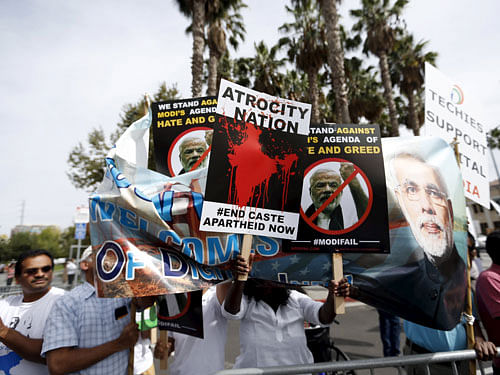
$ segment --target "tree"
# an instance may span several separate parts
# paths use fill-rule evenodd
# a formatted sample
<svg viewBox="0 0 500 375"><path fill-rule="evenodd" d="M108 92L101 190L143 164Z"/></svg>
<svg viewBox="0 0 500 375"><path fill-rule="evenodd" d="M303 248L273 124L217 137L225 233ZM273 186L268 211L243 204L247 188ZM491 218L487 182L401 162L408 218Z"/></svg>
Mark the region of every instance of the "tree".
<svg viewBox="0 0 500 375"><path fill-rule="evenodd" d="M385 98L388 106L391 127L390 132L392 136L399 136L399 124L397 116L397 111L393 96L391 79L389 73L388 54L393 47L394 41L394 29L399 25L399 16L409 0L396 0L393 6L389 0L362 0L362 9L351 10L351 15L358 19L353 26L353 31L360 33L366 32L366 38L364 43L363 52L367 54L370 52L378 57Z"/></svg>
<svg viewBox="0 0 500 375"><path fill-rule="evenodd" d="M104 176L105 168L105 158L112 146L128 126L143 116L145 112L146 102L144 97L136 103L125 105L115 132L111 134L108 141L102 128L95 128L88 134L86 146L81 142L71 150L68 159L69 170L67 172L67 176L76 188L85 190L91 192L95 190L101 182ZM158 92L154 94L153 101L157 101L168 100L178 98L178 91L175 85L168 87L163 82L159 88ZM153 137L150 135L149 160L149 168L154 170L154 147L152 141Z"/></svg>
<svg viewBox="0 0 500 375"><path fill-rule="evenodd" d="M176 0L180 11L186 16L192 19L191 29L193 36L193 50L191 67L192 75L192 97L199 97L202 95L203 61L203 55L205 43L205 35L204 31L205 19L205 7L207 3L207 0Z"/></svg>
<svg viewBox="0 0 500 375"><path fill-rule="evenodd" d="M309 85L308 90L309 100L312 106L311 115L311 123L318 123L320 119L319 104L318 74L325 62L325 57L327 53L326 38L326 33L323 21L319 14L314 2L311 0L297 0L292 1L293 7L286 6L286 10L294 16L294 22L290 23L286 23L279 27L280 31L291 35L280 39L279 46L286 48L289 59L295 63L297 67L306 73Z"/></svg>
<svg viewBox="0 0 500 375"><path fill-rule="evenodd" d="M209 47L209 53L207 95L216 95L219 79L219 63L223 55L227 52L226 37L226 30L229 34L229 44L236 50L239 44L239 40L244 40L245 26L244 28L243 19L240 12L242 8L247 7L241 0L227 0L221 1L208 2L213 5L208 7L209 10L206 16L209 24L208 31L208 38L207 42Z"/></svg>
<svg viewBox="0 0 500 375"><path fill-rule="evenodd" d="M407 124L412 131L418 137L420 128L423 123L423 117L419 115L420 110L423 111L423 107L419 109L418 100L423 94L425 62L435 64L437 56L437 52L423 52L428 42L422 41L415 43L412 35L402 31L400 36L395 43L393 52L393 58L391 59L392 81L398 84L402 93L405 95L408 100L407 117L408 115ZM422 117L422 123L418 118Z"/></svg>
<svg viewBox="0 0 500 375"><path fill-rule="evenodd" d="M335 108L336 118L338 122L347 123L351 122L348 105L347 89L344 66L344 53L341 41L339 26L339 16L337 11L336 0L319 0L321 13L326 26L326 34L328 46L327 50L328 54L328 62L332 76L332 85L335 97Z"/></svg>

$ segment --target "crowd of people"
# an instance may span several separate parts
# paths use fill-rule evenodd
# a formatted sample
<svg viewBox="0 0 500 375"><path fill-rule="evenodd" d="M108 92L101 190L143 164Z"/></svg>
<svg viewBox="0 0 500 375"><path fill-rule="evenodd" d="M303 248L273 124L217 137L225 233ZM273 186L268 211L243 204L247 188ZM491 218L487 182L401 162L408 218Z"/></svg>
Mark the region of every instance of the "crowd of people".
<svg viewBox="0 0 500 375"><path fill-rule="evenodd" d="M135 319L130 318L131 303L136 304L140 310L154 304L154 298L98 298L94 286L94 261L90 246L82 255L79 265L86 281L68 292L51 286L54 264L52 255L44 250L33 250L23 253L16 262L15 279L22 289L22 294L0 300L0 370L9 374L14 367L20 374L125 374L127 370L129 350L136 346L136 359L144 356L151 344L147 333L139 333ZM205 290L202 301L205 339L174 333L165 341L159 339L153 351L157 358L165 358L175 351L175 356L169 370L169 374L212 374L224 368L224 353L228 320L240 320L240 354L236 359L235 368L276 366L313 363L313 356L307 345L303 321L322 326L330 325L335 317L334 296L355 296L355 291L344 278L340 282L330 281L326 300L322 302L315 301L299 291L274 282L250 278L246 282L235 276L247 276L250 270L249 261L238 255L233 268L234 280ZM493 262L492 266L477 276L477 310L487 334L488 340L483 336L480 325L475 323L476 352L479 359L493 359L500 341L500 232L494 232L487 238L486 249ZM404 321L404 327L407 338L407 353L419 353L462 349L466 348L465 321L450 331L440 331ZM137 370L139 374L155 374L151 356L147 365ZM494 361L494 374L500 374L500 364L497 357ZM383 352L387 355L398 355L399 349ZM432 373L445 374L444 368L438 368ZM412 374L419 374L419 368L411 368Z"/></svg>

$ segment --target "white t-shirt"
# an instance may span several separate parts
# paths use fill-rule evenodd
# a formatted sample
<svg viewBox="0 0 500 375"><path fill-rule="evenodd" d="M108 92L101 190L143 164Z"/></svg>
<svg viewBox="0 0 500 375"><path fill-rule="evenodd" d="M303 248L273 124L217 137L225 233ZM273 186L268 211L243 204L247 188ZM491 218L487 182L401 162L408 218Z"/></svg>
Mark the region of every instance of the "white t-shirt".
<svg viewBox="0 0 500 375"><path fill-rule="evenodd" d="M175 340L175 350L174 361L169 366L169 374L172 375L209 375L224 369L225 350L227 327L227 321L221 316L221 307L216 294L216 286L210 288L203 294L202 301L203 320L204 330L204 339L199 338L175 332L168 332Z"/></svg>
<svg viewBox="0 0 500 375"><path fill-rule="evenodd" d="M70 261L68 261L68 263L66 265L67 274L70 275L75 275L77 270L77 268L76 264Z"/></svg>
<svg viewBox="0 0 500 375"><path fill-rule="evenodd" d="M276 312L266 303L262 301L257 303L253 297L249 302L248 296L243 295L240 310L236 315L229 314L222 305L222 315L229 319L241 319L240 330L240 354L236 359L234 368L261 367L302 364L313 363L313 356L308 348L304 328L304 321L320 325L319 316L319 310L322 306L322 302L316 302L306 295L292 290L286 305L281 305Z"/></svg>
<svg viewBox="0 0 500 375"><path fill-rule="evenodd" d="M57 299L65 293L63 289L53 287L43 297L33 302L22 303L23 295L10 296L0 301L0 317L5 325L13 329L30 338L42 338L45 324L53 304ZM37 375L48 374L48 370L47 366L24 359L1 342L0 345L0 373L15 375Z"/></svg>

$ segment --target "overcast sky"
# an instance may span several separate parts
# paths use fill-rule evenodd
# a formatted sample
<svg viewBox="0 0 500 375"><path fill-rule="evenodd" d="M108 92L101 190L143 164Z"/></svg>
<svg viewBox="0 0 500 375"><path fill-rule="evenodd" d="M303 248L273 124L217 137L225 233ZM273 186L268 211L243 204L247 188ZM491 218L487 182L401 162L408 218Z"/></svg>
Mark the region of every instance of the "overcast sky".
<svg viewBox="0 0 500 375"><path fill-rule="evenodd" d="M74 189L66 175L68 154L77 143L85 140L92 128L100 126L109 134L114 130L124 103L135 103L145 92L154 93L162 81L177 85L184 97L190 97L190 78L191 38L183 32L190 22L179 13L174 0L110 0L106 1L86 0L32 0L2 0L0 4L0 119L1 123L0 154L1 185L0 196L0 234L9 234L12 227L20 223L24 200L24 224L54 224L64 228L71 225L76 206L87 202L87 193ZM490 128L500 124L500 31L497 20L500 9L499 0L468 1L464 0L413 0L404 14L409 29L419 39L429 40L429 48L439 53L437 65L442 72L462 85L467 95L475 97L482 108L480 117ZM277 29L288 17L281 1L248 0L249 8L244 12L247 35L237 54L243 56L253 55L253 41L265 40L268 45L274 44L279 36ZM357 8L358 0L343 0L344 24L350 24L347 18L347 7Z"/></svg>

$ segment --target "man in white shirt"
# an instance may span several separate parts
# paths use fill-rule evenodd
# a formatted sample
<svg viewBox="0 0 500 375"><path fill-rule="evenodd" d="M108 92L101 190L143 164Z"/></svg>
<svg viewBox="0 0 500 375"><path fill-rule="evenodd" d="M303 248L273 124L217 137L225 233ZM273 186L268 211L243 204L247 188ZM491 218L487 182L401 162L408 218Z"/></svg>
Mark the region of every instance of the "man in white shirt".
<svg viewBox="0 0 500 375"><path fill-rule="evenodd" d="M48 370L44 359L40 355L43 339L42 337L45 323L55 300L64 293L62 289L51 287L54 263L52 255L44 250L30 250L20 255L15 267L15 280L22 288L23 294L8 297L0 301L0 372L7 374L28 374L33 375L48 374Z"/></svg>

